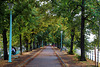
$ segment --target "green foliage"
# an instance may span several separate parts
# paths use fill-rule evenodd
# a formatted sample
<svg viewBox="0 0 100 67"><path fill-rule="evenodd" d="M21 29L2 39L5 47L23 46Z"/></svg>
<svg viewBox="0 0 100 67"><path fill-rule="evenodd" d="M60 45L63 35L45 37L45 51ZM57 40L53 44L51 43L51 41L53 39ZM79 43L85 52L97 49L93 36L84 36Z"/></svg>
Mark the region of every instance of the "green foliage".
<svg viewBox="0 0 100 67"><path fill-rule="evenodd" d="M7 28L7 35L8 45L9 43L9 12L10 10L8 8L7 3L13 2L14 4L13 11L13 17L12 34L13 32L12 39L12 45L18 47L19 47L19 36L21 33L22 37L22 43L25 44L25 36L28 40L28 42L29 44L32 40L37 42L41 42L42 40L48 42L56 43L60 44L61 36L61 35L60 31L63 30L63 45L64 43L66 47L70 47L71 45L71 34L75 33L74 42L74 49L77 47L80 47L81 37L80 33L81 29L81 5L82 1L76 0L50 0L52 1L42 0L37 1L35 0L16 0L18 1L12 0L6 0L2 1L2 0L0 2L0 36L5 28L6 30ZM91 32L97 36L95 37L98 37L98 33L99 25L98 25L100 21L99 16L100 18L100 9L98 4L97 6L97 2L93 0L89 0L85 1L85 21L86 19L85 26L85 34L89 35ZM96 39L91 43L90 43L86 40L89 38L85 36L85 50L87 51L91 46L98 45L98 38ZM76 32L72 32L73 28L75 31ZM43 4L41 4L41 2L46 2ZM2 37L0 37L0 40L2 40ZM90 30L92 31L87 31L87 29ZM3 44L1 43L0 43L1 46ZM76 52L74 50L72 51Z"/></svg>
<svg viewBox="0 0 100 67"><path fill-rule="evenodd" d="M81 56L77 54L76 54L75 58L77 58L80 62Z"/></svg>
<svg viewBox="0 0 100 67"><path fill-rule="evenodd" d="M3 45L3 41L1 33L0 35L0 48L4 47L3 46L2 43Z"/></svg>

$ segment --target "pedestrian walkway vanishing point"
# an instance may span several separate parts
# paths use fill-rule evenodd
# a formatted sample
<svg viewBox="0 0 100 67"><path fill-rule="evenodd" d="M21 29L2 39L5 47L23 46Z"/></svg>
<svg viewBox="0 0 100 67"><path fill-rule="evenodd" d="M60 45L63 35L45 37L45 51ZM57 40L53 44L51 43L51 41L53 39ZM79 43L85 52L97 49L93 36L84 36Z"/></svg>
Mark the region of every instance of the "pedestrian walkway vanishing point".
<svg viewBox="0 0 100 67"><path fill-rule="evenodd" d="M61 65L55 53L54 52L54 51L51 46L47 46L46 49L45 49L36 57L25 66L26 67L61 67Z"/></svg>

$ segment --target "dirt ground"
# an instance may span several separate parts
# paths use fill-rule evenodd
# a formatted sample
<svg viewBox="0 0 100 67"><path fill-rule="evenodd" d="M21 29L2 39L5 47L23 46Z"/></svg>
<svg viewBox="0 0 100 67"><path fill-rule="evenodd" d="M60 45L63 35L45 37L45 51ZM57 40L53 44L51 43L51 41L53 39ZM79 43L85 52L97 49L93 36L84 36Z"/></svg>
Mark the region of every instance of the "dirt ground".
<svg viewBox="0 0 100 67"><path fill-rule="evenodd" d="M61 53L60 49L56 48L55 49L60 56L64 62L68 67L95 67L95 62L90 60L86 58L88 60L86 61L79 61L76 57L76 55L71 55L66 52L67 51L62 51Z"/></svg>
<svg viewBox="0 0 100 67"><path fill-rule="evenodd" d="M23 52L23 55L19 55L19 54L15 56L12 56L12 62L10 63L8 63L8 60L6 60L0 59L0 67L17 67L17 65L21 64L32 56L41 49L42 49L41 47L40 49L36 49L28 52Z"/></svg>
<svg viewBox="0 0 100 67"><path fill-rule="evenodd" d="M76 57L75 55L69 55L66 51L62 51L61 53L60 49L56 48L54 48L56 51L60 56L64 62L67 66L68 67L95 67L95 62L88 59L86 60L88 61L79 61ZM44 49L42 48L38 49L40 48L27 52L24 52L23 55L19 55L13 56L12 61L12 63L8 63L8 60L6 60L0 59L0 67L17 67L17 65L21 64L32 56L41 49Z"/></svg>

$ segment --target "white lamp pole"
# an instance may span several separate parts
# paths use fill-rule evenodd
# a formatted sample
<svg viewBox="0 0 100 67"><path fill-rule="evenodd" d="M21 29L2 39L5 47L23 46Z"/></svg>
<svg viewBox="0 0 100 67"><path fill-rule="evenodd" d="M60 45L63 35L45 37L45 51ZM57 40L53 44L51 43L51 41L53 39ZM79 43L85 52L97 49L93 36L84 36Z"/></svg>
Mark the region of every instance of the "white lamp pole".
<svg viewBox="0 0 100 67"><path fill-rule="evenodd" d="M62 35L63 31L61 31L61 52L62 50Z"/></svg>

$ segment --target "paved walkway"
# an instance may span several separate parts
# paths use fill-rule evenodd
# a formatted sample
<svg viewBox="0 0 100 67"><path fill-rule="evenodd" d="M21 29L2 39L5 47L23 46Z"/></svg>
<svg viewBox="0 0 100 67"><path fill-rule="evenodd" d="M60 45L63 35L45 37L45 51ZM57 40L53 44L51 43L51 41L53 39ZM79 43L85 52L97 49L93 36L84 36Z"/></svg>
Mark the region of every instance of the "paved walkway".
<svg viewBox="0 0 100 67"><path fill-rule="evenodd" d="M36 59L34 59L29 63L25 66L28 67L61 67L60 63L55 54L54 51L51 46L47 46L46 49L45 49L36 57L34 58Z"/></svg>

